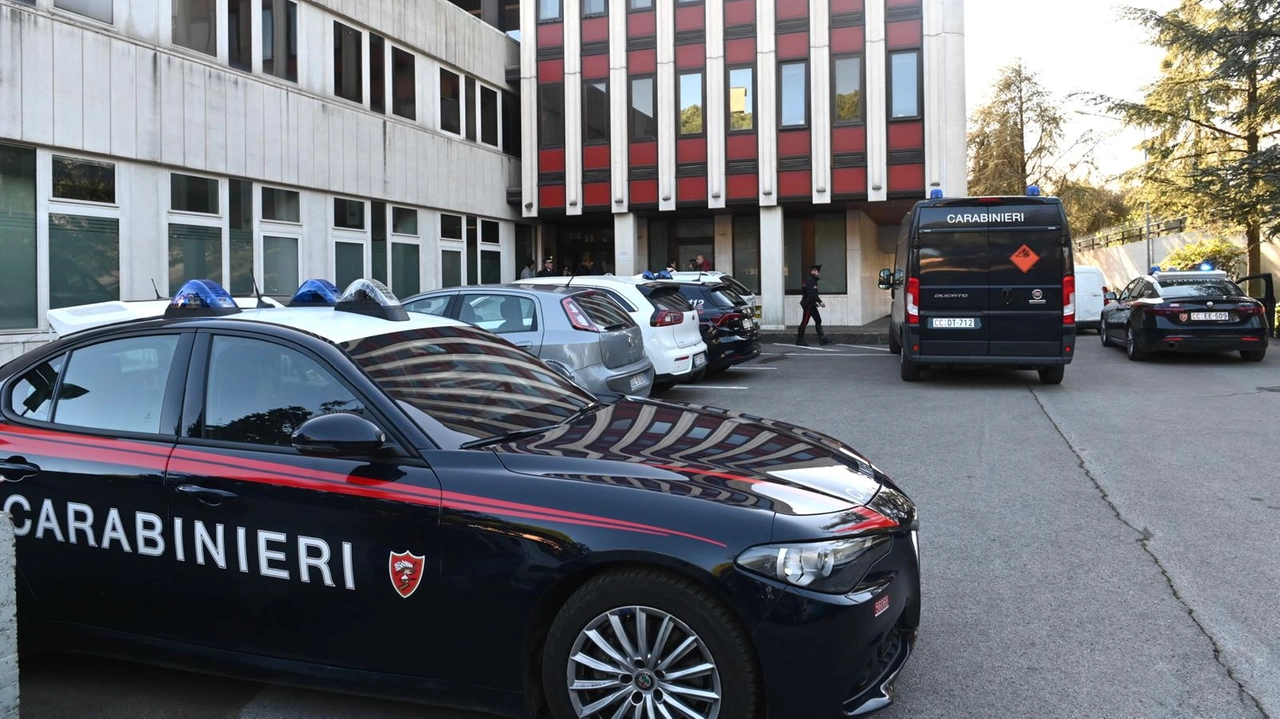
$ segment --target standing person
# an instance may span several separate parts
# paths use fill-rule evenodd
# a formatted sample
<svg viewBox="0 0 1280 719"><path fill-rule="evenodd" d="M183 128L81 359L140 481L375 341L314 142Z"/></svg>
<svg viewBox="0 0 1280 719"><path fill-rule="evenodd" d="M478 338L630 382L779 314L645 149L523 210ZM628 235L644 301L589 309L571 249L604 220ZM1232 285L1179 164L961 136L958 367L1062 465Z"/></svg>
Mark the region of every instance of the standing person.
<svg viewBox="0 0 1280 719"><path fill-rule="evenodd" d="M542 268L538 272L536 276L539 277L551 277L557 274L554 267L554 257L549 256L544 259Z"/></svg>
<svg viewBox="0 0 1280 719"><path fill-rule="evenodd" d="M825 306L820 298L818 288L822 265L817 263L810 268L809 277L805 279L800 303L804 314L797 333L796 344L800 346L810 346L803 338L811 317L814 323L816 332L822 345L832 344L832 340L825 336L822 326L822 321L819 308Z"/></svg>
<svg viewBox="0 0 1280 719"><path fill-rule="evenodd" d="M535 266L535 262L533 259L529 259L526 263L524 268L521 272L520 277L521 280L533 278L536 276Z"/></svg>
<svg viewBox="0 0 1280 719"><path fill-rule="evenodd" d="M696 265L695 269L706 272L712 270L712 265L702 254L698 254L694 261Z"/></svg>

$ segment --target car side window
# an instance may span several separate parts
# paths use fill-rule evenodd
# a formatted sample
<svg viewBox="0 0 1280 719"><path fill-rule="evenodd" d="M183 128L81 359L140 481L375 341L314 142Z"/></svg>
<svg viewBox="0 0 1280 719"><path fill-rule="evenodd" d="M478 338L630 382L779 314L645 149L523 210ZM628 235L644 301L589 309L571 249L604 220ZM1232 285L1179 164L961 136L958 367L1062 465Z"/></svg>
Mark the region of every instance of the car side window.
<svg viewBox="0 0 1280 719"><path fill-rule="evenodd" d="M54 392L67 355L60 355L26 372L14 385L10 393L9 408L14 415L23 419L35 421L48 421L52 412Z"/></svg>
<svg viewBox="0 0 1280 719"><path fill-rule="evenodd" d="M1140 284L1140 280L1132 280L1123 290L1119 296L1118 300L1125 300L1130 299L1135 288Z"/></svg>
<svg viewBox="0 0 1280 719"><path fill-rule="evenodd" d="M637 308L630 302L620 294L611 289L600 287L594 288L612 298L614 300L628 312L636 312Z"/></svg>
<svg viewBox="0 0 1280 719"><path fill-rule="evenodd" d="M447 310L449 303L453 296L449 294L422 298L409 303L404 306L407 311L416 312L438 316L444 316Z"/></svg>
<svg viewBox="0 0 1280 719"><path fill-rule="evenodd" d="M504 294L464 294L461 301L459 319L464 322L480 327L496 334L536 331L538 326L536 303L528 298Z"/></svg>
<svg viewBox="0 0 1280 719"><path fill-rule="evenodd" d="M176 333L107 341L73 350L68 358L61 386L53 408L52 421L59 425L126 432L159 433L162 409L174 355L180 339Z"/></svg>
<svg viewBox="0 0 1280 719"><path fill-rule="evenodd" d="M327 368L300 351L264 340L231 336L214 336L210 353L203 426L201 436L206 439L259 445L291 446L293 432L307 420L319 415L343 412L365 414L364 406Z"/></svg>

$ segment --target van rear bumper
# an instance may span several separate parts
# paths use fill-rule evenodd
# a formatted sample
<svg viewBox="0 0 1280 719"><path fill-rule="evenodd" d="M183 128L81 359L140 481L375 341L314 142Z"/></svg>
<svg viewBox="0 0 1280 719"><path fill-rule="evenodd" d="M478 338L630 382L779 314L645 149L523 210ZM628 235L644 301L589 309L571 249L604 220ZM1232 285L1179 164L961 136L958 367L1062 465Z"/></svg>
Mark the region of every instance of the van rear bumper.
<svg viewBox="0 0 1280 719"><path fill-rule="evenodd" d="M1015 369L1036 369L1049 366L1071 364L1072 356L1004 356L982 355L963 356L959 355L940 355L922 354L918 352L903 352L914 362L926 366L966 365L973 366L991 366Z"/></svg>

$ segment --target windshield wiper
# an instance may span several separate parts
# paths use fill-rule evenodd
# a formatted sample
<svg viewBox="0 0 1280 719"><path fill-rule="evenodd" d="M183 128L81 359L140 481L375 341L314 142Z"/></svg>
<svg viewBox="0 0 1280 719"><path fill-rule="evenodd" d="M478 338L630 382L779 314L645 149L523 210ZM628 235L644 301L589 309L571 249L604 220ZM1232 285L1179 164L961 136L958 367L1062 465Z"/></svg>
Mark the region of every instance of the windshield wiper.
<svg viewBox="0 0 1280 719"><path fill-rule="evenodd" d="M521 429L498 435L473 440L460 444L459 449L467 449L478 448L543 434L565 424L573 422L604 407L604 403L596 401L581 408L573 414L556 424L540 427Z"/></svg>

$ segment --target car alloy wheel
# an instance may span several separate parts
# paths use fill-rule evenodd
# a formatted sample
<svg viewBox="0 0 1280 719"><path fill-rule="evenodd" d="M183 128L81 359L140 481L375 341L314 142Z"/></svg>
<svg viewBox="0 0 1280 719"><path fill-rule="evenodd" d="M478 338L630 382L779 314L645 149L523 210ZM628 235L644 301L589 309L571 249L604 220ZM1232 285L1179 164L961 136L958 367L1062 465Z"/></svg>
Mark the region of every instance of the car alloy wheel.
<svg viewBox="0 0 1280 719"><path fill-rule="evenodd" d="M1111 347L1112 343L1109 337L1109 329L1105 320L1105 319L1100 322L1099 333L1101 340L1102 347Z"/></svg>
<svg viewBox="0 0 1280 719"><path fill-rule="evenodd" d="M570 652L566 675L569 698L577 717L584 719L619 717L642 717L646 719L661 719L674 716L703 719L717 719L721 706L721 682L717 665L706 644L689 626L672 615L651 607L629 606L610 610L598 616L579 633Z"/></svg>
<svg viewBox="0 0 1280 719"><path fill-rule="evenodd" d="M1139 348L1136 339L1135 333L1132 327L1126 328L1126 351L1129 359L1135 361L1143 359L1146 353Z"/></svg>

